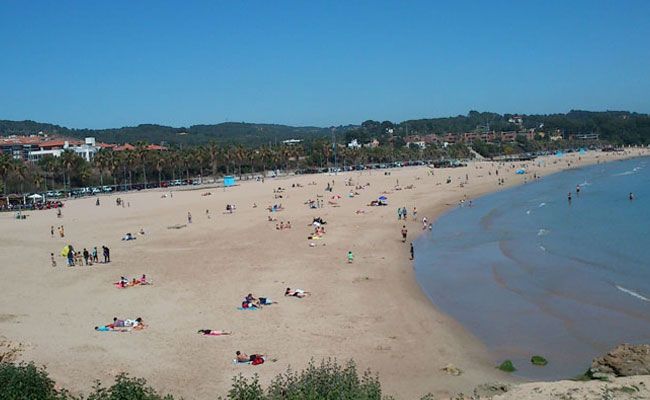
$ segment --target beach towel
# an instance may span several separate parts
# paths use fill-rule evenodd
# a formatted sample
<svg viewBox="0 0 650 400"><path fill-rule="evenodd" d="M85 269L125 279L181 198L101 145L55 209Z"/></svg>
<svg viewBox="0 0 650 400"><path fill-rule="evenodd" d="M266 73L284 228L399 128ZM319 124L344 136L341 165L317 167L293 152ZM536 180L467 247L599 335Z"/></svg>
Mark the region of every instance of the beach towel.
<svg viewBox="0 0 650 400"><path fill-rule="evenodd" d="M251 307L245 308L241 307L237 307L238 310L246 311L249 310L256 310L259 308L255 307Z"/></svg>

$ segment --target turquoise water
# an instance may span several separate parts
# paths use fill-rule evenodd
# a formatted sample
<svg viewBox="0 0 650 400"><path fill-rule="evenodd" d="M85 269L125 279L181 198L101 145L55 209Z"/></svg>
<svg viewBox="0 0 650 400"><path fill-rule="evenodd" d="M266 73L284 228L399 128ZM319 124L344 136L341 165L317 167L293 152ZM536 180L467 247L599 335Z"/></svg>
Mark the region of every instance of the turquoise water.
<svg viewBox="0 0 650 400"><path fill-rule="evenodd" d="M534 182L473 200L473 206L454 209L437 220L432 231L415 241L415 268L418 281L433 303L443 311L456 319L487 345L493 355L495 364L505 359L513 360L520 376L537 379L552 379L572 377L585 371L592 359L622 342L650 342L650 160L643 158L592 166L564 172ZM532 366L529 361L532 355L542 355L550 361L546 367ZM566 198L569 191L573 192L571 204ZM635 194L633 202L628 199L629 191ZM576 184L581 186L580 194L576 196Z"/></svg>

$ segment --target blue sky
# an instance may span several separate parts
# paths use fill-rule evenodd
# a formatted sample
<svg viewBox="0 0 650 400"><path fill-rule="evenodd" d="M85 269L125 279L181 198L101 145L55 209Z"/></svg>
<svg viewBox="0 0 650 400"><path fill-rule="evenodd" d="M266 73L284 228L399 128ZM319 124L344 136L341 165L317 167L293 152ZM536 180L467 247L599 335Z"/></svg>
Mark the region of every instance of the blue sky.
<svg viewBox="0 0 650 400"><path fill-rule="evenodd" d="M35 1L5 0L0 2L0 119L30 119L73 127L105 128L150 123L178 126L229 121L263 122L323 126L357 123L367 119L401 121L405 119L465 114L470 110L522 113L566 112L570 109L650 111L650 1L566 1L280 1Z"/></svg>

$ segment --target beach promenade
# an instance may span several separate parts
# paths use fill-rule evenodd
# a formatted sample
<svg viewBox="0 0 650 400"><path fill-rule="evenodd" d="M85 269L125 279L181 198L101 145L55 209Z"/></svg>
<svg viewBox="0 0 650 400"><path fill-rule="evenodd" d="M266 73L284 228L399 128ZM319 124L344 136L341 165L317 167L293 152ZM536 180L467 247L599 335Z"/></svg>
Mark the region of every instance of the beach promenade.
<svg viewBox="0 0 650 400"><path fill-rule="evenodd" d="M233 376L258 374L263 384L289 366L300 371L311 359L336 358L342 361L354 359L360 367L378 373L386 393L412 399L430 392L440 396L471 391L478 383L514 380L494 368L494 361L484 347L455 321L438 311L421 291L409 260L409 244L422 230L422 218L426 216L435 230L435 217L448 208L490 192L526 182L534 184L535 177L590 164L649 154L646 150L631 149L623 153L588 152L544 157L534 161L502 164L478 161L457 169L408 168L300 176L243 182L237 187L165 191L155 190L100 197L99 207L92 198L67 201L60 219L54 210L30 212L26 220L16 220L11 212L0 214L0 339L23 344L22 358L46 365L52 377L65 387L86 393L97 377L108 383L121 371L146 379L160 391L195 399L211 399L226 393ZM107 245L111 250L111 263L69 267L59 253L66 244L80 250ZM143 318L148 328L135 332L96 332L93 327L111 322L113 318ZM256 311L237 310L248 293L280 302ZM232 364L236 351L268 354L267 362L258 366ZM145 273L153 285L119 289L112 284L122 276L138 277ZM318 216L327 222L319 240L307 239L315 231L311 223ZM207 337L196 334L199 328L233 331L231 336ZM304 289L313 295L303 298L282 296L287 287ZM460 376L451 376L440 370L450 363L464 371ZM397 207L407 207L407 223L397 218ZM65 226L65 237L50 234L50 227ZM381 196L387 197L388 206L367 206ZM408 230L407 243L402 243L400 232L404 224ZM325 203L322 208L309 208L308 200ZM266 207L281 204L284 210L270 213ZM290 221L291 228L279 230L275 226ZM138 240L120 240L130 231ZM115 197L122 197L126 206L116 206ZM50 253L54 253L57 267L51 267ZM348 250L354 253L354 262L348 263ZM226 205L236 205L234 212L226 212ZM527 174L514 173L524 167Z"/></svg>

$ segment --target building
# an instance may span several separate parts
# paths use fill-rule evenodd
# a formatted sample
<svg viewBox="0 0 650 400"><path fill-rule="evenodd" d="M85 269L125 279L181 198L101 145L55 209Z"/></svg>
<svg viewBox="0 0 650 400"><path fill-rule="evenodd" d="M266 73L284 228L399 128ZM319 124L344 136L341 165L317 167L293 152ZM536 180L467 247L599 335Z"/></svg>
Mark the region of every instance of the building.
<svg viewBox="0 0 650 400"><path fill-rule="evenodd" d="M40 143L38 150L30 150L27 156L27 160L31 162L37 162L46 155L51 155L58 158L65 151L71 151L82 157L88 162L92 160L94 156L101 148L96 145L95 138L91 137L87 137L83 142L71 142L66 140L62 141L52 141Z"/></svg>
<svg viewBox="0 0 650 400"><path fill-rule="evenodd" d="M347 145L347 147L351 149L358 149L362 147L362 145L358 143L358 141L357 139L356 139L351 140Z"/></svg>
<svg viewBox="0 0 650 400"><path fill-rule="evenodd" d="M295 139L288 139L281 142L285 145L296 145L301 143L302 141L303 140Z"/></svg>

